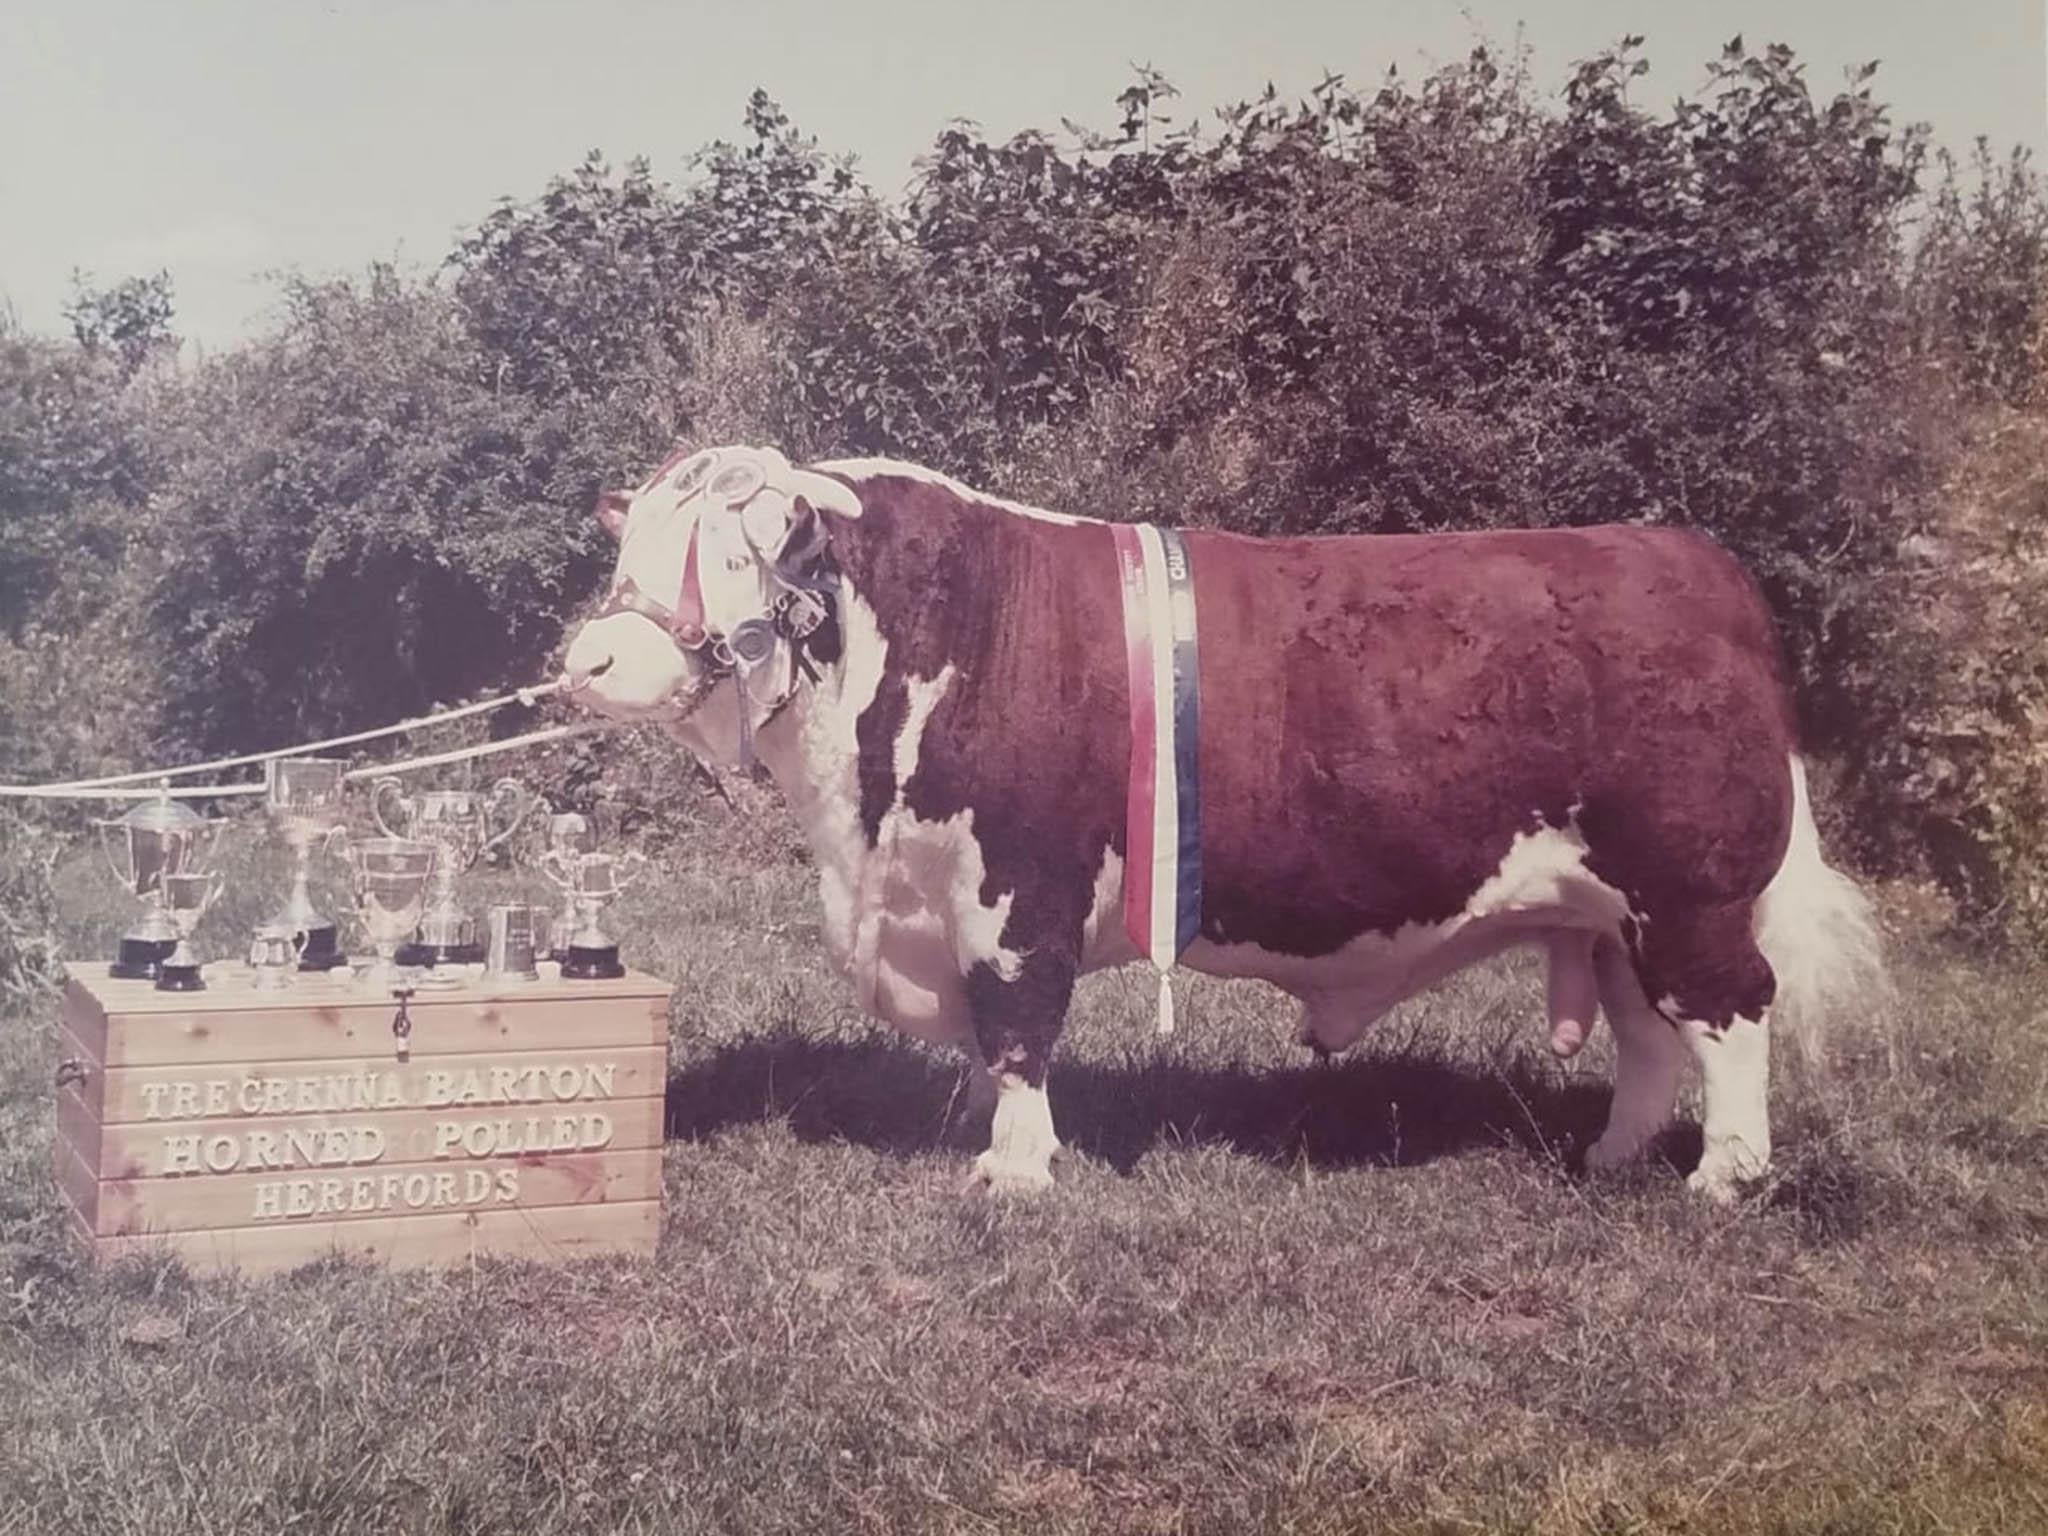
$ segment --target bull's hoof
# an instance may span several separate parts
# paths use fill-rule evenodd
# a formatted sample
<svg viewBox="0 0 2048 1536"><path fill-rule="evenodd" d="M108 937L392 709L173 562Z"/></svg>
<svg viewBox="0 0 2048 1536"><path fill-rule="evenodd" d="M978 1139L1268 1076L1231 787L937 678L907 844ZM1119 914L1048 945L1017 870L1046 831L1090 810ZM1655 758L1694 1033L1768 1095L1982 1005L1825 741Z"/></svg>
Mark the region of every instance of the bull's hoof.
<svg viewBox="0 0 2048 1536"><path fill-rule="evenodd" d="M1623 1167L1635 1161L1642 1153L1649 1140L1648 1136L1628 1135L1617 1135L1609 1131L1600 1137L1585 1151L1584 1166L1589 1173L1603 1173Z"/></svg>
<svg viewBox="0 0 2048 1536"><path fill-rule="evenodd" d="M1705 1156L1687 1180L1689 1189L1709 1200L1722 1205L1733 1204L1743 1195L1745 1186L1763 1177L1769 1165L1738 1144L1731 1155Z"/></svg>
<svg viewBox="0 0 2048 1536"><path fill-rule="evenodd" d="M993 1196L1036 1196L1050 1191L1055 1183L1048 1164L1018 1159L998 1160L993 1153L985 1152L974 1161L967 1183L968 1191L981 1191Z"/></svg>

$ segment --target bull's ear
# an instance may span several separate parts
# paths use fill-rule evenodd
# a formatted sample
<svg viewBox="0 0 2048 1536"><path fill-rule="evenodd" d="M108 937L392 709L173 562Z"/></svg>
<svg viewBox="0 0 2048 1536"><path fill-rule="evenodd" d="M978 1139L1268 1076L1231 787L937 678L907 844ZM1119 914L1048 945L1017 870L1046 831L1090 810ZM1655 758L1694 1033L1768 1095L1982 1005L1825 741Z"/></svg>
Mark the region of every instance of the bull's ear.
<svg viewBox="0 0 2048 1536"><path fill-rule="evenodd" d="M827 532L822 519L809 501L801 495L793 497L784 541L776 557L777 566L801 570L809 568L824 551L827 543Z"/></svg>
<svg viewBox="0 0 2048 1536"><path fill-rule="evenodd" d="M615 542L621 541L626 527L628 511L631 499L628 493L621 491L606 491L599 496L594 509L597 518L607 534Z"/></svg>

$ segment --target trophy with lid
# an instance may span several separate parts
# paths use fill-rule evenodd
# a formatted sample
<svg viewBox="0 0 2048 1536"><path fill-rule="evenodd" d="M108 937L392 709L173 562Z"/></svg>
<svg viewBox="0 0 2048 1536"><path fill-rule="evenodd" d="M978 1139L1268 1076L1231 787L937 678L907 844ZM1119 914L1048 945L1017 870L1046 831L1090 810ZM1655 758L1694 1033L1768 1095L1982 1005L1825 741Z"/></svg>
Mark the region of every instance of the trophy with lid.
<svg viewBox="0 0 2048 1536"><path fill-rule="evenodd" d="M376 780L370 804L378 824L388 836L436 845L440 852L433 868L433 887L420 920L417 941L398 954L401 965L466 964L485 960L485 949L476 919L459 904L454 883L488 850L507 840L539 802L536 796L516 779L500 779L488 794L468 789L419 790L407 796L395 775ZM401 831L384 815L387 800L395 804ZM499 830L491 831L493 807L502 807Z"/></svg>
<svg viewBox="0 0 2048 1536"><path fill-rule="evenodd" d="M163 780L156 798L139 803L121 818L98 821L103 851L115 878L143 904L140 920L121 938L109 973L115 978L157 980L163 963L180 947L181 932L167 905L166 878L199 872L224 821L204 819L169 796L169 780Z"/></svg>
<svg viewBox="0 0 2048 1536"><path fill-rule="evenodd" d="M329 846L345 832L343 790L346 765L342 758L277 758L266 763L266 808L294 859L293 885L284 907L265 925L306 936L295 961L300 971L322 972L348 963L338 940L337 925L316 907L309 892L309 872L314 849Z"/></svg>

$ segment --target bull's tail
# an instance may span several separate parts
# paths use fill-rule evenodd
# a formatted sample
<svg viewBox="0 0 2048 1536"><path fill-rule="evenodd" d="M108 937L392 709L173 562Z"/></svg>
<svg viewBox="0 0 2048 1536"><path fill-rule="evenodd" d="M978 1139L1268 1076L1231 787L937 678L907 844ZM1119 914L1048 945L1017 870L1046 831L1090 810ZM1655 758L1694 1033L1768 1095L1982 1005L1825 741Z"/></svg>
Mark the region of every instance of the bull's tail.
<svg viewBox="0 0 2048 1536"><path fill-rule="evenodd" d="M1773 1034L1796 1042L1809 1064L1820 1061L1830 1027L1844 1020L1863 1025L1879 1022L1891 997L1879 926L1870 900L1850 879L1824 861L1810 804L1804 764L1796 754L1790 759L1794 790L1793 824L1788 848L1779 869L1758 902L1755 914L1755 936L1776 977L1776 999L1772 1012Z"/></svg>

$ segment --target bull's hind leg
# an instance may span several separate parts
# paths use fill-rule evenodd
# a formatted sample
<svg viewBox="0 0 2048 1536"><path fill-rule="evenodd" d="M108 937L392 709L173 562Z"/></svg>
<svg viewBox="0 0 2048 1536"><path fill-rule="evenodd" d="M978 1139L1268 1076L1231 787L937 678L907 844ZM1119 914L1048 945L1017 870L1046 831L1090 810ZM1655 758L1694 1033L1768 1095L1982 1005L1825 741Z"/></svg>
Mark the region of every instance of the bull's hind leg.
<svg viewBox="0 0 2048 1536"><path fill-rule="evenodd" d="M976 966L967 980L977 1039L996 1094L990 1145L974 1164L974 1181L997 1193L1037 1192L1052 1187L1051 1158L1062 1149L1054 1128L1046 1084L1047 1062L1070 1002L1076 971L1075 964L1049 952L1027 954L1010 979L986 963Z"/></svg>
<svg viewBox="0 0 2048 1536"><path fill-rule="evenodd" d="M1685 1049L1677 1029L1653 1008L1619 939L1603 936L1596 943L1593 956L1600 1000L1615 1040L1616 1058L1613 1096L1606 1128L1587 1153L1586 1166L1594 1171L1618 1166L1632 1160L1667 1125L1674 1114L1685 1061Z"/></svg>
<svg viewBox="0 0 2048 1536"><path fill-rule="evenodd" d="M1702 1071L1703 1147L1700 1163L1689 1181L1693 1188L1716 1199L1732 1199L1739 1182L1763 1174L1772 1155L1768 1111L1768 1018L1776 984L1772 972L1755 939L1753 902L1745 901L1698 912L1653 917L1645 926L1639 964L1645 988L1661 1013L1674 1022Z"/></svg>

